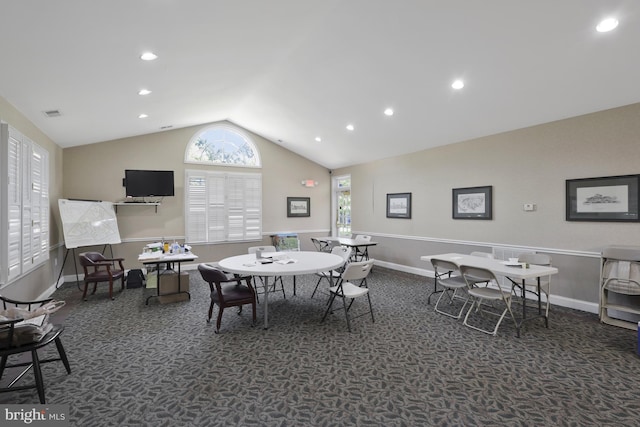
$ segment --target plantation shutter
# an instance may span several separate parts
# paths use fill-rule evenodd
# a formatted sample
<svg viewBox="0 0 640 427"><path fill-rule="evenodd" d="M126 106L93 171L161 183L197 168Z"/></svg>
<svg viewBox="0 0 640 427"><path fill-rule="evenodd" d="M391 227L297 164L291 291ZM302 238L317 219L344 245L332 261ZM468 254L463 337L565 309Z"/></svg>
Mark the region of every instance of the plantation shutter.
<svg viewBox="0 0 640 427"><path fill-rule="evenodd" d="M221 242L226 240L226 216L227 218L225 203L225 179L224 175L214 174L210 174L207 178L208 190L207 192L209 196L207 206L208 219L207 220L208 231L207 242Z"/></svg>
<svg viewBox="0 0 640 427"><path fill-rule="evenodd" d="M206 205L206 176L199 174L191 174L187 172L185 182L185 228L186 240L191 243L207 242Z"/></svg>
<svg viewBox="0 0 640 427"><path fill-rule="evenodd" d="M262 194L261 175L251 177L250 175L244 181L245 187L244 196L246 217L245 220L245 238L250 239L262 239L262 225L261 221L262 207Z"/></svg>
<svg viewBox="0 0 640 427"><path fill-rule="evenodd" d="M262 234L261 221L261 174L248 174L196 171L186 171L187 193L185 198L186 228L187 241L191 243L202 242L218 242L260 239Z"/></svg>
<svg viewBox="0 0 640 427"><path fill-rule="evenodd" d="M8 137L8 198L7 202L8 220L8 256L7 275L6 279L10 280L20 275L21 271L22 214L21 199L21 181L22 143L16 137L15 132L9 132Z"/></svg>
<svg viewBox="0 0 640 427"><path fill-rule="evenodd" d="M22 276L45 262L49 257L49 177L48 152L43 148L9 125L0 122L0 173L6 177L6 186L0 193L0 284L6 284Z"/></svg>
<svg viewBox="0 0 640 427"><path fill-rule="evenodd" d="M42 150L35 146L31 146L30 152L31 156L31 225L31 264L34 265L42 261L42 257L48 254L48 242L43 249L43 244L49 240L43 236L43 227L46 228L46 223L44 223L43 210L45 201L43 195L46 185L47 180L45 174L46 153Z"/></svg>

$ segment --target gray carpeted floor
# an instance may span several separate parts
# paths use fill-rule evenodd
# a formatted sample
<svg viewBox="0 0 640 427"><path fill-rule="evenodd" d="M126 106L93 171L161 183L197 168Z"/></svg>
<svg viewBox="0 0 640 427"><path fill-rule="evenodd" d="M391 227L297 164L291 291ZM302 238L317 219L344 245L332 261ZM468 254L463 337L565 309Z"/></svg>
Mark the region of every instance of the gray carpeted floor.
<svg viewBox="0 0 640 427"><path fill-rule="evenodd" d="M348 334L343 313L337 310L321 325L325 296L308 299L316 282L314 276L298 277L298 296L292 297L289 278L287 299L275 295L270 302L270 328L251 327L248 306L239 317L233 308L225 311L220 335L205 320L209 304L208 287L195 272L191 272L191 302L144 305L144 300L153 290L129 289L110 302L104 286L86 302L79 301L80 293L74 283L63 286L53 297L68 300L63 341L72 366L72 374L67 376L61 363L43 366L48 403L68 403L73 426L453 426L564 426L638 426L640 382L635 331L599 324L597 315L553 307L548 330L539 319L527 325L520 339L515 337L515 328L506 320L495 338L464 327L461 322L435 313L425 301L433 286L430 280L376 267L369 279L375 313L375 324L366 315L353 321L353 332ZM0 403L38 403L35 390L0 395ZM365 308L365 299L357 301L353 309ZM262 306L257 307L261 323Z"/></svg>

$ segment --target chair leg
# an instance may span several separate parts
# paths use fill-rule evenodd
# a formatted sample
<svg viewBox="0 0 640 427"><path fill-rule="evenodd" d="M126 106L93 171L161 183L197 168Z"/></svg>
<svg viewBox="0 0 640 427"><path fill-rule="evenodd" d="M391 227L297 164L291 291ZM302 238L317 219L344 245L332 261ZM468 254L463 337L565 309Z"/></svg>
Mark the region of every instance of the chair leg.
<svg viewBox="0 0 640 427"><path fill-rule="evenodd" d="M474 303L477 307L476 312L480 310L480 307L482 303L482 299L478 299L474 298L473 302L464 319L463 325L484 333L495 336L497 335L497 331L507 312L509 312L512 318L516 322L510 307L510 301L507 305L505 302L506 307L501 314L495 313L489 313L499 317L494 327L493 331L487 330L475 325L469 324L468 319L470 314L473 310ZM519 329L517 323L516 324L517 331L519 336Z"/></svg>
<svg viewBox="0 0 640 427"><path fill-rule="evenodd" d="M335 299L336 294L334 293L332 293L327 304L327 309L321 321L322 322L324 322L332 307L333 303Z"/></svg>
<svg viewBox="0 0 640 427"><path fill-rule="evenodd" d="M215 304L214 305L214 301L212 300L210 305L208 313L208 317L207 322L209 323L211 321L213 309Z"/></svg>
<svg viewBox="0 0 640 427"><path fill-rule="evenodd" d="M506 314L509 309L507 307L503 312L498 321L493 331L493 332L494 337L497 333L499 327Z"/></svg>
<svg viewBox="0 0 640 427"><path fill-rule="evenodd" d="M62 361L68 374L71 374L71 368L65 351L61 341L59 337L55 339L55 344L59 354L60 358Z"/></svg>
<svg viewBox="0 0 640 427"><path fill-rule="evenodd" d="M348 313L348 311L346 303L346 299L343 295L342 300L343 298L343 306L349 332L351 332L350 321Z"/></svg>
<svg viewBox="0 0 640 427"><path fill-rule="evenodd" d="M433 309L438 313L457 319L461 318L464 312L464 310L468 302L469 298L467 297L464 302L458 314L457 315L453 314L443 311L439 308L439 304L441 300L446 294L449 299L449 304L453 303L456 296L457 289L453 290L449 288L444 288L439 297Z"/></svg>
<svg viewBox="0 0 640 427"><path fill-rule="evenodd" d="M468 319L471 312L473 312L474 307L476 304L476 299L474 298L473 297L471 306L468 309L463 321L463 325L467 326L471 326L468 323ZM479 304L478 305L479 307Z"/></svg>
<svg viewBox="0 0 640 427"><path fill-rule="evenodd" d="M372 319L372 323L376 323L375 322L372 305L369 292L368 294L367 292L368 304L370 308L369 314L370 312ZM347 307L347 312L349 311L354 303L355 299L352 298L348 306ZM365 314L367 313L362 313Z"/></svg>
<svg viewBox="0 0 640 427"><path fill-rule="evenodd" d="M113 280L110 276L109 283L109 296L111 300L114 300L113 293Z"/></svg>
<svg viewBox="0 0 640 427"><path fill-rule="evenodd" d="M347 310L348 312L351 308L355 300L355 299L352 298L347 308Z"/></svg>
<svg viewBox="0 0 640 427"><path fill-rule="evenodd" d="M84 284L84 289L82 298L85 302L87 300L88 284L86 281Z"/></svg>
<svg viewBox="0 0 640 427"><path fill-rule="evenodd" d="M216 330L215 333L219 333L223 311L223 307L219 307L219 312L217 318L216 326Z"/></svg>
<svg viewBox="0 0 640 427"><path fill-rule="evenodd" d="M258 289L256 278L256 276L253 276L253 284L255 291L256 297L256 301L259 305L259 300L258 293L257 289ZM262 280L261 278L260 280Z"/></svg>
<svg viewBox="0 0 640 427"><path fill-rule="evenodd" d="M316 292L323 277L321 276L320 276L317 282L313 292L311 296L311 298L313 298Z"/></svg>
<svg viewBox="0 0 640 427"><path fill-rule="evenodd" d="M369 293L367 293L368 303L369 303L370 311L372 319L372 323L376 323L375 322L373 311L372 305Z"/></svg>
<svg viewBox="0 0 640 427"><path fill-rule="evenodd" d="M38 357L37 350L33 349L31 353L32 353L32 359L33 369L35 377L37 392L38 390L39 399L41 404L45 404L44 384L43 381L39 359Z"/></svg>
<svg viewBox="0 0 640 427"><path fill-rule="evenodd" d="M8 356L2 356L1 360L0 361L0 380L1 380L5 369Z"/></svg>

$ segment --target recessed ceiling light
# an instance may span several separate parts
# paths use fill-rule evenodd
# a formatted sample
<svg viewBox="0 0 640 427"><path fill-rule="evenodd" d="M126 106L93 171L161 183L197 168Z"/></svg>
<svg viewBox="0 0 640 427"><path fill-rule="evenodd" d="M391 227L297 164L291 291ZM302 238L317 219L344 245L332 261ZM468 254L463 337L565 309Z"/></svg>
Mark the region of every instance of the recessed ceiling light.
<svg viewBox="0 0 640 427"><path fill-rule="evenodd" d="M151 52L145 52L139 57L143 60L147 61L151 61L157 59L157 55Z"/></svg>
<svg viewBox="0 0 640 427"><path fill-rule="evenodd" d="M388 108L384 110L384 114L387 116L392 116L394 114L394 110L390 108Z"/></svg>
<svg viewBox="0 0 640 427"><path fill-rule="evenodd" d="M617 27L619 23L617 19L613 18L607 18L603 20L596 26L596 30L599 32L607 32L611 31Z"/></svg>
<svg viewBox="0 0 640 427"><path fill-rule="evenodd" d="M140 95L147 95L151 93L151 91L147 89L142 89L137 93Z"/></svg>
<svg viewBox="0 0 640 427"><path fill-rule="evenodd" d="M458 90L463 88L464 87L464 83L462 80L458 79L453 82L451 86L452 88Z"/></svg>
<svg viewBox="0 0 640 427"><path fill-rule="evenodd" d="M319 137L315 137L315 141L317 142L321 142L322 141L321 137L317 136Z"/></svg>
<svg viewBox="0 0 640 427"><path fill-rule="evenodd" d="M347 130L352 131L354 130L354 125L350 124L349 123L346 127Z"/></svg>
<svg viewBox="0 0 640 427"><path fill-rule="evenodd" d="M137 117L141 119L149 117L147 116L149 115L142 113L144 114L141 114Z"/></svg>

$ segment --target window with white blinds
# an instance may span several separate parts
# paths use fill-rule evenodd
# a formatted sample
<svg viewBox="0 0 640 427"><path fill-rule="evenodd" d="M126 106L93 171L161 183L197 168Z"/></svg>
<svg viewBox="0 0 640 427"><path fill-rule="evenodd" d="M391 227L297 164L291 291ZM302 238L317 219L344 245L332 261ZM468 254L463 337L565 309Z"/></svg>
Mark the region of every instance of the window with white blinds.
<svg viewBox="0 0 640 427"><path fill-rule="evenodd" d="M191 243L206 243L249 240L260 240L262 236L262 177L260 173L235 173L213 172L198 170L186 170L185 177L185 224L186 242Z"/></svg>
<svg viewBox="0 0 640 427"><path fill-rule="evenodd" d="M0 284L9 283L44 263L49 257L49 163L47 151L6 123L1 123L0 128L0 146L1 154L0 173L7 178L6 186L0 190Z"/></svg>

